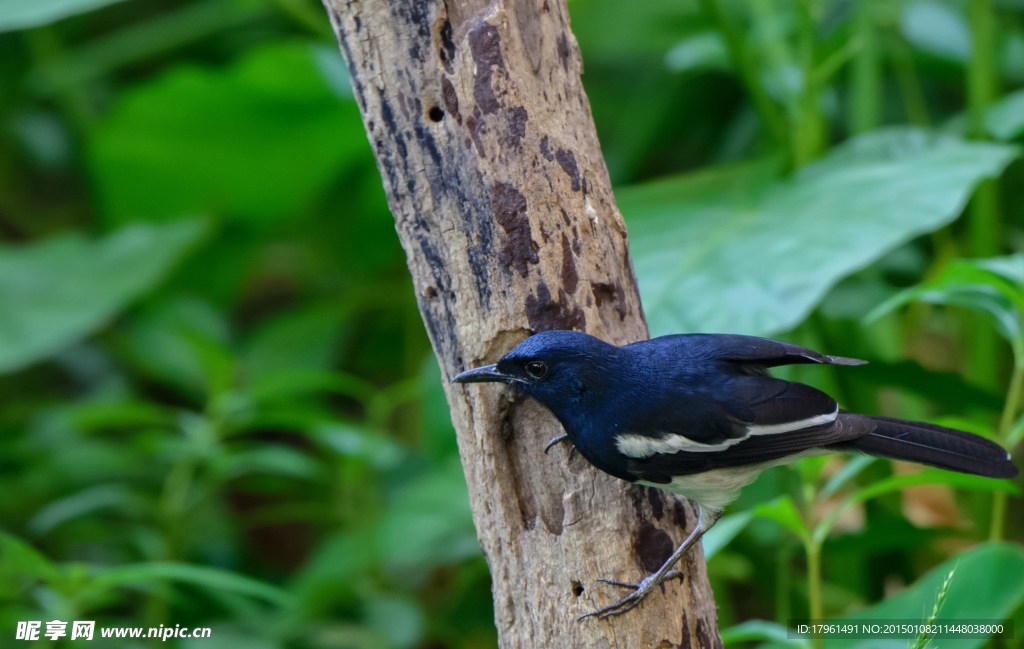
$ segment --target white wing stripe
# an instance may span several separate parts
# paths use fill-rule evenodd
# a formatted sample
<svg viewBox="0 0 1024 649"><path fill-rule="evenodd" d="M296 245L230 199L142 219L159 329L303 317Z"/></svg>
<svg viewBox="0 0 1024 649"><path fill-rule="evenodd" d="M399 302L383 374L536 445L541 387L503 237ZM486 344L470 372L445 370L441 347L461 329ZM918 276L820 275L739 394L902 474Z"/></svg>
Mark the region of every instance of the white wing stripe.
<svg viewBox="0 0 1024 649"><path fill-rule="evenodd" d="M779 424L760 426L748 426L746 435L740 438L731 439L715 444L700 443L678 434L668 434L660 438L656 438L630 433L616 435L616 445L620 453L632 458L642 459L661 454L672 454L683 451L690 452L720 452L747 439L752 435L766 435L797 431L802 429L834 422L838 414L838 404L836 410L829 414L819 415L801 420Z"/></svg>
<svg viewBox="0 0 1024 649"><path fill-rule="evenodd" d="M789 432L833 422L836 418L838 414L838 403L836 409L831 413L812 417L802 420L773 425L757 426L748 426L748 435L765 435Z"/></svg>

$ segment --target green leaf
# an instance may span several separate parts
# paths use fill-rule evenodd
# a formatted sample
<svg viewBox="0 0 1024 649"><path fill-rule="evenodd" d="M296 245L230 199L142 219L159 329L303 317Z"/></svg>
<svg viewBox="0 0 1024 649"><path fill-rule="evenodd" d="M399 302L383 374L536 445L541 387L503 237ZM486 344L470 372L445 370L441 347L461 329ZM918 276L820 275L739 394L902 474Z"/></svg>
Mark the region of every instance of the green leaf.
<svg viewBox="0 0 1024 649"><path fill-rule="evenodd" d="M355 102L341 100L321 75L307 42L278 42L252 50L232 66L218 70L185 65L123 94L108 120L97 128L90 142L89 154L104 218L112 224L141 219L164 220L192 213L217 213L228 217L266 222L288 216L310 204L350 163L369 164L368 145Z"/></svg>
<svg viewBox="0 0 1024 649"><path fill-rule="evenodd" d="M710 31L692 35L681 41L671 48L665 56L665 64L668 69L675 72L681 72L711 69L727 69L729 65L728 55L725 44L718 32Z"/></svg>
<svg viewBox="0 0 1024 649"><path fill-rule="evenodd" d="M49 581L56 581L60 576L58 569L41 553L26 542L6 532L0 531L0 575L14 575L37 578Z"/></svg>
<svg viewBox="0 0 1024 649"><path fill-rule="evenodd" d="M870 456L860 455L849 459L840 471L833 475L818 494L821 499L827 498L836 492L847 482L858 475L862 470L875 461L876 458Z"/></svg>
<svg viewBox="0 0 1024 649"><path fill-rule="evenodd" d="M0 0L0 32L27 29L33 28L56 22L71 16L92 11L124 0Z"/></svg>
<svg viewBox="0 0 1024 649"><path fill-rule="evenodd" d="M965 380L962 375L955 372L942 372L926 369L916 362L910 360L891 363L875 359L867 359L871 362L857 369L857 378L870 384L874 387L896 387L902 390L942 404L951 410L962 411L981 408L994 412L1001 411L1004 401L1002 396L986 388L980 387Z"/></svg>
<svg viewBox="0 0 1024 649"><path fill-rule="evenodd" d="M101 509L123 505L129 500L130 495L127 489L122 485L99 485L55 501L47 505L33 516L28 523L29 530L36 535L43 535L63 523Z"/></svg>
<svg viewBox="0 0 1024 649"><path fill-rule="evenodd" d="M456 561L479 554L480 550L470 508L468 492L461 464L458 458L450 458L447 462L406 487L399 496L388 508L378 530L380 548L386 564L397 569L411 566L428 567L443 563Z"/></svg>
<svg viewBox="0 0 1024 649"><path fill-rule="evenodd" d="M904 290L882 303L866 316L865 320L871 321L911 301L921 301L935 304L954 305L972 309L986 316L1001 335L1011 343L1018 354L1024 352L1024 294L1021 288L1021 280L1024 276L1024 254L1015 256L980 260L956 260L945 267L938 276L917 286Z"/></svg>
<svg viewBox="0 0 1024 649"><path fill-rule="evenodd" d="M29 246L0 246L0 315L0 372L9 372L51 356L87 336L102 326L134 299L159 283L205 231L203 225L195 220L161 225L134 225L118 231L101 240L91 241L80 235L67 235Z"/></svg>
<svg viewBox="0 0 1024 649"><path fill-rule="evenodd" d="M395 467L406 455L405 449L377 430L363 426L341 422L330 422L318 425L313 432L314 437L341 455L367 459L375 468L384 470Z"/></svg>
<svg viewBox="0 0 1024 649"><path fill-rule="evenodd" d="M809 649L811 643L807 638L792 639L788 637L790 631L785 627L777 623L761 620L750 620L721 631L721 637L723 644L727 645L741 642L762 641L767 641L789 645L802 649Z"/></svg>
<svg viewBox="0 0 1024 649"><path fill-rule="evenodd" d="M1024 438L1024 416L1022 416L1010 429L1007 434L1006 447L1012 449Z"/></svg>
<svg viewBox="0 0 1024 649"><path fill-rule="evenodd" d="M221 457L218 468L229 480L252 474L271 474L307 480L315 480L322 477L323 471L321 465L308 455L297 450L277 445L268 445L263 447L235 453Z"/></svg>
<svg viewBox="0 0 1024 649"><path fill-rule="evenodd" d="M1024 549L1008 543L991 543L978 546L934 568L906 591L871 608L859 611L843 620L923 619L932 608L937 594L949 572L955 568L957 576L952 582L938 617L939 621L977 619L1004 620L1024 601ZM945 649L978 649L987 643L985 638L964 639L944 639L935 643ZM827 649L866 649L877 646L877 640L826 640ZM907 641L900 641L900 647L906 647Z"/></svg>
<svg viewBox="0 0 1024 649"><path fill-rule="evenodd" d="M262 599L280 606L288 606L294 601L290 594L272 585L226 570L205 566L172 562L154 562L127 565L101 570L90 583L93 589L103 590L118 587L140 585L159 579L164 579Z"/></svg>
<svg viewBox="0 0 1024 649"><path fill-rule="evenodd" d="M652 335L702 331L764 335L789 329L801 322L838 280L866 266L916 236L950 223L962 210L976 184L983 178L997 176L1017 154L1016 148L998 144L969 142L914 127L879 129L849 141L787 180L774 181L780 166L770 161L717 169L620 190L616 199L629 224L631 251Z"/></svg>
<svg viewBox="0 0 1024 649"><path fill-rule="evenodd" d="M850 495L841 505L830 512L815 529L813 536L814 540L820 542L826 537L834 524L844 513L854 506L870 499L909 487L930 484L944 484L952 487L982 491L1002 491L1018 496L1022 490L1011 481L966 474L936 469L927 469L917 473L893 476L866 486Z"/></svg>
<svg viewBox="0 0 1024 649"><path fill-rule="evenodd" d="M1005 96L986 110L985 117L985 127L992 136L1000 140L1010 140L1024 134L1024 90L1019 90Z"/></svg>
<svg viewBox="0 0 1024 649"><path fill-rule="evenodd" d="M921 50L938 57L965 64L970 59L972 48L972 36L966 20L960 13L946 4L929 0L917 0L906 5L900 20L900 29L907 40Z"/></svg>
<svg viewBox="0 0 1024 649"><path fill-rule="evenodd" d="M751 510L754 517L763 518L775 521L783 527L795 533L805 540L809 537L809 532L791 498L787 495L783 495L767 503L760 504Z"/></svg>
<svg viewBox="0 0 1024 649"><path fill-rule="evenodd" d="M740 513L724 516L704 534L701 539L705 560L709 560L730 543L747 525L753 517L753 512L747 511Z"/></svg>

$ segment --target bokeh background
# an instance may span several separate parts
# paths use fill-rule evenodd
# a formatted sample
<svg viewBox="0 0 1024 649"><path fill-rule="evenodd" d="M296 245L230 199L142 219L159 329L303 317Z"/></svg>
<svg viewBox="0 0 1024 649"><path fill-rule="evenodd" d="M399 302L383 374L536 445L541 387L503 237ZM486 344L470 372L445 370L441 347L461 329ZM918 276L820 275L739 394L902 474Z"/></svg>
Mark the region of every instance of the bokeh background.
<svg viewBox="0 0 1024 649"><path fill-rule="evenodd" d="M212 639L169 641L180 647L471 648L496 646L488 569L476 540L443 390L342 60L322 7L312 0L0 0L0 646L13 645L18 620L97 620L99 626L211 626ZM1016 445L1024 374L1024 168L1019 149L1024 123L1024 2L1010 0L568 0L585 65L584 83L621 208L630 227L632 252L652 333L711 331L770 335L872 363L860 368L789 368L779 374L827 388L847 409L948 423ZM784 624L819 607L828 616L927 617L953 564L942 615L1013 619L1024 600L1024 521L1015 486L878 461L838 459L770 470L735 503L705 548L727 645L809 646L785 637ZM962 649L1021 646L1024 627L1014 640L934 641ZM96 640L95 646L147 646L148 641Z"/></svg>

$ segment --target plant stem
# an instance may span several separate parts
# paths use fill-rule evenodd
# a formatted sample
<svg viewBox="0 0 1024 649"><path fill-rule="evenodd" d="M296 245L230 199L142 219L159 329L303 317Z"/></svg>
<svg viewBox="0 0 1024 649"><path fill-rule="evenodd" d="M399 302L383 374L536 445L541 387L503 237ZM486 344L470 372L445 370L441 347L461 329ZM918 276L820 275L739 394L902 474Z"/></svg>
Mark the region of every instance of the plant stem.
<svg viewBox="0 0 1024 649"><path fill-rule="evenodd" d="M893 30L889 30L889 36L886 40L890 54L890 60L899 89L906 113L908 122L915 125L926 126L930 125L930 118L920 79L913 58L913 54L901 35Z"/></svg>
<svg viewBox="0 0 1024 649"><path fill-rule="evenodd" d="M970 0L968 10L973 42L972 56L967 71L968 135L974 139L987 139L984 114L996 95L996 81L994 44L995 38L995 20L990 0ZM969 221L969 232L972 256L985 257L997 254L999 249L999 217L997 201L997 188L994 180L986 180L979 185L972 202Z"/></svg>
<svg viewBox="0 0 1024 649"><path fill-rule="evenodd" d="M796 122L791 125L792 153L795 168L799 168L814 160L821 152L824 142L824 125L819 102L819 86L815 72L814 21L809 0L800 0L796 3L798 28L800 60L803 73L803 91L799 101L799 108L794 116Z"/></svg>
<svg viewBox="0 0 1024 649"><path fill-rule="evenodd" d="M808 583L809 616L812 621L822 620L821 571L821 565L820 544L812 540L807 540L805 546L807 561ZM823 639L820 635L812 636L813 649L823 649Z"/></svg>
<svg viewBox="0 0 1024 649"><path fill-rule="evenodd" d="M739 75L751 98L754 106L771 140L778 145L786 141L786 127L777 107L769 95L761 79L757 62L748 55L747 45L741 33L732 26L717 0L700 0L703 11L712 18L725 41L731 63Z"/></svg>
<svg viewBox="0 0 1024 649"><path fill-rule="evenodd" d="M864 133L878 126L880 122L881 82L881 70L874 14L874 0L858 0L853 29L853 37L857 39L860 45L852 61L850 81L849 130L852 134Z"/></svg>
<svg viewBox="0 0 1024 649"><path fill-rule="evenodd" d="M1014 423L1019 409L1024 385L1024 363L1015 355L1014 368L999 426L997 440L1001 444L1005 446L1007 444L1009 432ZM994 495L989 540L994 541L1002 540L1004 533L1007 497L1005 492L997 491Z"/></svg>

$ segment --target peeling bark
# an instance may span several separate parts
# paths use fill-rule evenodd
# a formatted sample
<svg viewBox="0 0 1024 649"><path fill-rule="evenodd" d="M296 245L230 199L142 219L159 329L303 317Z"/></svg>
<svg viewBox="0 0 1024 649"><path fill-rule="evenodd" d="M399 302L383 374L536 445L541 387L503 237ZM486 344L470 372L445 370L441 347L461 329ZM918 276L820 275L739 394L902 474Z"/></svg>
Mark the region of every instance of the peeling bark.
<svg viewBox="0 0 1024 649"><path fill-rule="evenodd" d="M701 554L683 560L686 581L667 583L636 610L606 621L576 621L577 616L619 598L624 592L596 581L601 576L636 582L658 567L697 522L696 506L663 492L630 485L601 473L563 446L544 456L544 443L562 432L554 417L533 401L515 401L496 386L452 386L447 379L462 370L495 361L533 331L577 328L619 345L648 337L628 250L626 227L615 203L581 79L582 63L563 0L324 0L350 70L354 90L414 280L419 307L443 372L478 534L492 573L496 622L502 647L676 647L720 649L715 607Z"/></svg>

